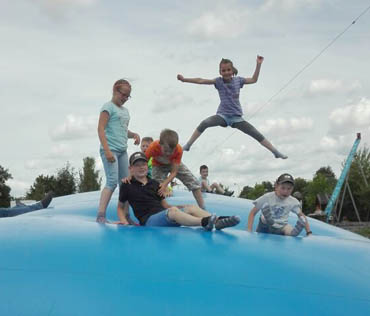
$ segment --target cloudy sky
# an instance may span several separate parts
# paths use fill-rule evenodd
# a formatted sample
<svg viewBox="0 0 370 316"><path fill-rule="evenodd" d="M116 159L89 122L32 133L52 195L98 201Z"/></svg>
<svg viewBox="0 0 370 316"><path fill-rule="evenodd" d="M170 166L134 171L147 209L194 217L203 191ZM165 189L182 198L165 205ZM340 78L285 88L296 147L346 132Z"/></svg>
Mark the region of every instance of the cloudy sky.
<svg viewBox="0 0 370 316"><path fill-rule="evenodd" d="M319 167L330 165L337 176L358 132L362 133L361 146L370 146L370 60L370 11L366 13L329 48L284 89L279 91L357 17L370 5L369 0L346 1L342 0L234 0L174 1L30 0L0 1L0 29L1 47L0 70L1 144L0 165L8 169L14 178L7 183L12 187L11 195L18 196L24 194L39 174L53 174L68 161L77 169L81 168L83 157L94 156L101 167L98 151L97 123L100 106L110 99L113 81L124 77L132 82L132 99L126 103L131 115L130 129L144 136L158 137L162 128L173 128L180 134L180 144L184 144L201 120L215 113L219 102L215 87L181 83L175 79L178 72L187 77L214 78L218 76L218 64L221 58L230 58L243 77L252 77L257 53L265 57L258 83L241 89L241 101L246 118L278 148L290 157L286 160L276 159L253 139L230 128L215 128L207 130L189 152L184 154L183 161L197 175L201 163L210 166L210 180L217 180L237 190L264 180L272 181L283 171L309 180ZM137 149L130 140L129 154Z"/></svg>

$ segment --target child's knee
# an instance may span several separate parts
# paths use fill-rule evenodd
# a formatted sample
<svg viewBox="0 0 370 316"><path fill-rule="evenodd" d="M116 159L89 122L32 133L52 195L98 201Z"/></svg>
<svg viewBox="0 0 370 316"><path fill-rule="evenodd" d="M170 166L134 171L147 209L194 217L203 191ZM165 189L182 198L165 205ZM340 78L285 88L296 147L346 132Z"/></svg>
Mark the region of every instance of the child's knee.
<svg viewBox="0 0 370 316"><path fill-rule="evenodd" d="M286 235L291 236L293 228L291 225L288 224L286 225L282 228L282 230L285 236Z"/></svg>
<svg viewBox="0 0 370 316"><path fill-rule="evenodd" d="M174 219L180 211L177 207L170 207L168 210L167 214L170 219Z"/></svg>
<svg viewBox="0 0 370 316"><path fill-rule="evenodd" d="M117 181L107 179L107 183L106 183L105 187L113 192L114 192L117 186Z"/></svg>

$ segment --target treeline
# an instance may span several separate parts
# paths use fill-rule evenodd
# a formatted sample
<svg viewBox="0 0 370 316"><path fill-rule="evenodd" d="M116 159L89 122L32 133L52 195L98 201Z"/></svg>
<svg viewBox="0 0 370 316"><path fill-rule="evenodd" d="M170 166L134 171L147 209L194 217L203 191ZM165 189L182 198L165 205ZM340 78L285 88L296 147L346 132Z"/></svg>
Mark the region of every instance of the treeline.
<svg viewBox="0 0 370 316"><path fill-rule="evenodd" d="M91 157L85 157L83 160L83 166L81 170L77 171L67 162L65 166L56 170L56 174L50 175L44 175L42 174L37 177L27 192L24 198L37 201L42 199L47 192L54 191L55 196L62 196L77 193L79 193L100 190L101 184L101 177L99 177L99 171L95 170L96 165L95 163L95 159ZM5 183L7 180L12 178L12 177L8 170L0 166L0 207L9 207L11 198L10 189Z"/></svg>
<svg viewBox="0 0 370 316"><path fill-rule="evenodd" d="M358 151L355 156L351 166L348 178L348 183L360 216L361 221L370 221L370 150L365 147ZM318 194L327 194L330 196L337 182L337 178L329 165L318 169L314 174L312 180L308 180L298 177L295 178L295 183L294 192L299 191L303 196L303 211L305 214L314 213L316 198ZM357 216L350 196L348 190L343 198L343 188L339 198L337 213L332 215L338 215L337 222L345 218L351 221L358 221ZM269 181L264 181L261 183L257 183L254 187L246 186L245 185L239 197L253 200L261 196L266 192L270 192L274 190L274 184ZM343 199L342 211L339 217L339 209L342 199Z"/></svg>
<svg viewBox="0 0 370 316"><path fill-rule="evenodd" d="M52 175L39 175L26 193L25 199L41 200L48 191L54 191L56 197L70 194L100 190L102 180L99 176L99 171L95 171L95 159L91 157L87 157L83 159L83 168L77 172L67 161L65 166L56 170L56 174ZM356 153L349 172L348 181L352 194L358 210L361 221L370 221L370 153L369 148L365 147ZM303 210L305 214L312 213L315 209L316 196L319 194L331 194L337 182L337 178L329 165L318 169L314 174L312 180L308 180L295 175L295 185L294 192L299 191L303 196ZM257 183L253 187L246 185L238 197L254 200L265 193L274 191L274 184L268 180L261 183ZM12 177L8 170L0 166L0 207L9 207L11 198L10 188L4 183ZM341 221L345 216L348 220L357 221L356 213L350 196L347 191L343 198L343 189L339 199L341 205L343 199L342 212L337 220Z"/></svg>

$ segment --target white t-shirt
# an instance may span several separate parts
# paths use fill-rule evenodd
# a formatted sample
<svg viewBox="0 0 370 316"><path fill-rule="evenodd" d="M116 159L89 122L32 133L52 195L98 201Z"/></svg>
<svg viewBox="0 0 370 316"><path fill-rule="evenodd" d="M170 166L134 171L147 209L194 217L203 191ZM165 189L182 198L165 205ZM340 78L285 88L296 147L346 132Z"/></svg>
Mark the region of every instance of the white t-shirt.
<svg viewBox="0 0 370 316"><path fill-rule="evenodd" d="M288 224L289 213L292 212L298 215L301 211L301 207L299 201L295 198L291 196L286 198L282 199L277 196L275 192L270 192L265 194L253 202L258 211L265 207L269 207L271 210L272 218L274 221L273 227L279 229L283 228L284 226ZM262 221L265 222L263 215L261 215Z"/></svg>

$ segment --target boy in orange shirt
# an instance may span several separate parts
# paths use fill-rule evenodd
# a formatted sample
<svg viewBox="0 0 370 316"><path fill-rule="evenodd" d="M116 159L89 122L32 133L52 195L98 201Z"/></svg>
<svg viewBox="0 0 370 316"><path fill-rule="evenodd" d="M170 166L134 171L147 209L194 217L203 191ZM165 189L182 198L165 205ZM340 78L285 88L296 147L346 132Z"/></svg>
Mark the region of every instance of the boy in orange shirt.
<svg viewBox="0 0 370 316"><path fill-rule="evenodd" d="M204 209L204 201L202 196L200 183L198 181L188 168L181 162L183 152L182 148L178 143L178 135L174 130L166 129L160 133L160 139L151 143L145 153L147 159L152 158L152 177L160 183L159 195L165 196L166 194L167 187L174 178L178 178L193 194L200 208Z"/></svg>

